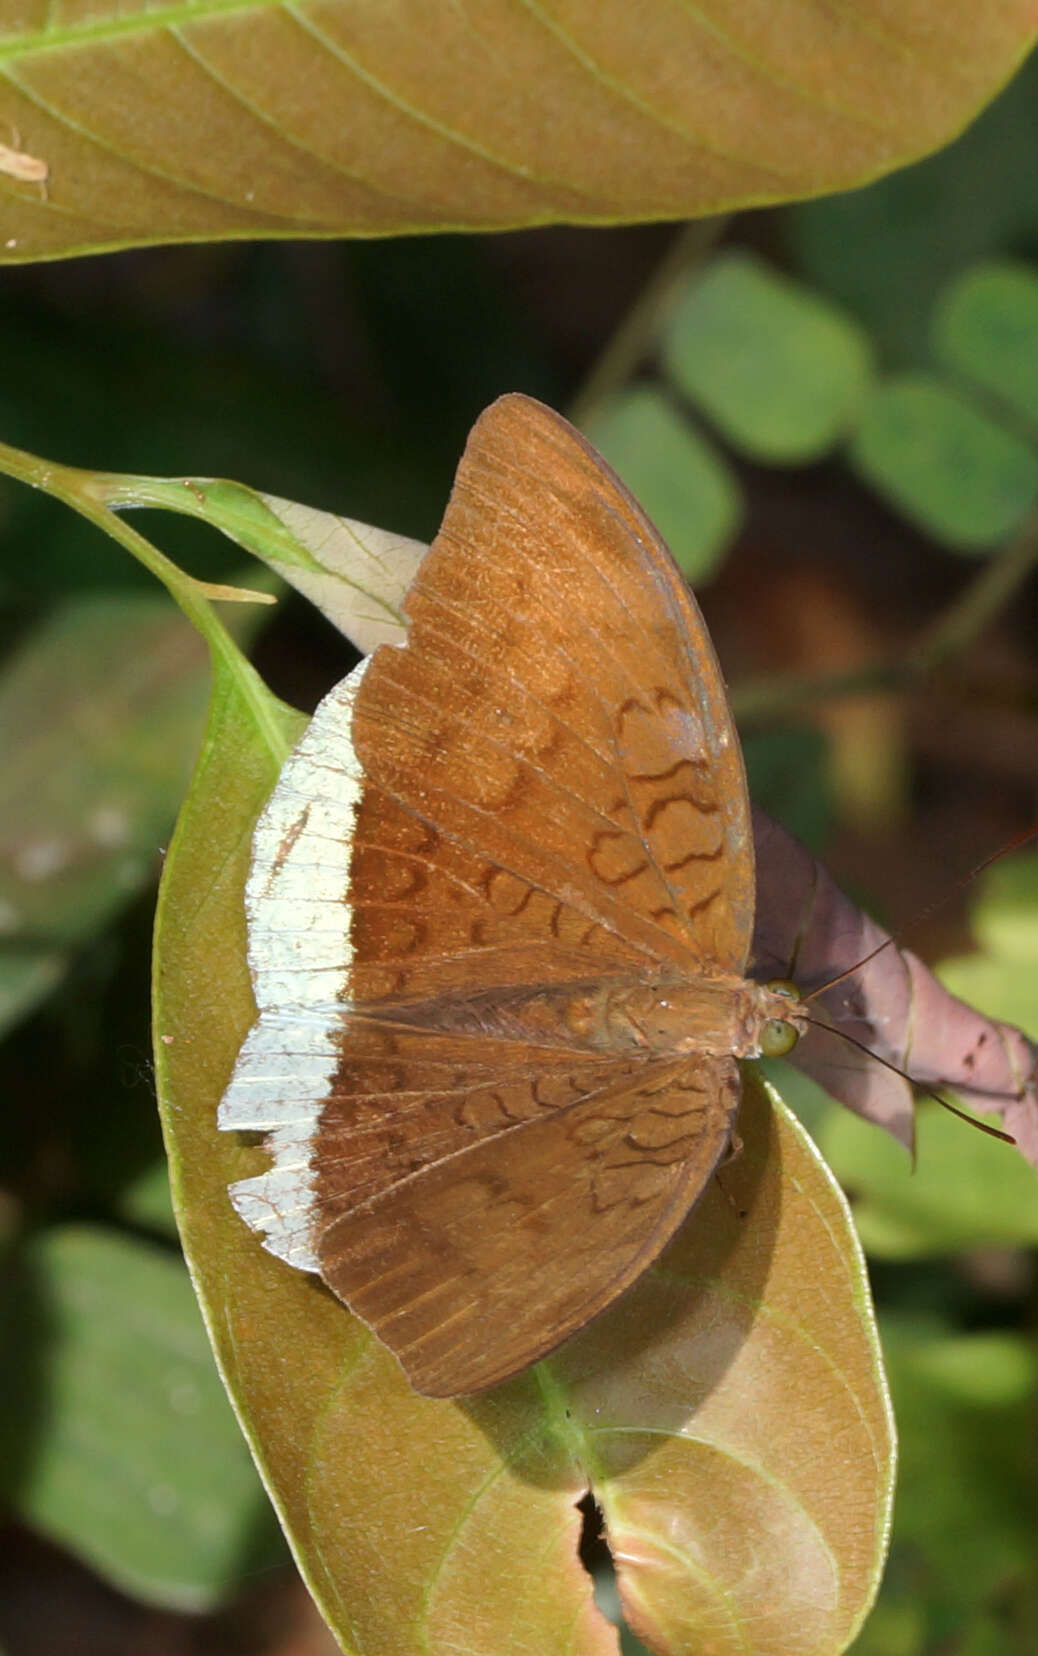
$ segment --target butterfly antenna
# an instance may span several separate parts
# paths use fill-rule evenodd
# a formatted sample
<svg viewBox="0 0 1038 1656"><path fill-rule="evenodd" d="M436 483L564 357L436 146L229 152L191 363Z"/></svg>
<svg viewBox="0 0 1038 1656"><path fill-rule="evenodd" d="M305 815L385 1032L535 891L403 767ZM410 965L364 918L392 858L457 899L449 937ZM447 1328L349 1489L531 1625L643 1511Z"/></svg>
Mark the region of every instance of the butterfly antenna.
<svg viewBox="0 0 1038 1656"><path fill-rule="evenodd" d="M1016 836L991 855L975 866L959 883L964 885L971 881L1003 857L1013 853L1038 836L1038 824L1034 824Z"/></svg>
<svg viewBox="0 0 1038 1656"><path fill-rule="evenodd" d="M957 891L965 888L982 873L1002 858L1013 853L1038 836L1038 823L1017 835L954 882L950 890L933 902L920 908L903 929L910 931L945 905ZM896 937L890 936L859 961L800 997L804 1003L816 998L862 969L885 949L897 943Z"/></svg>
<svg viewBox="0 0 1038 1656"><path fill-rule="evenodd" d="M986 1135L1013 1146L1018 1142L1008 1133L974 1117L967 1112L951 1103L928 1085L915 1080L893 1063L874 1052L866 1045L845 1031L818 1020L808 1019L810 1027L828 1032L847 1042L875 1062L895 1074L949 1112Z"/></svg>
<svg viewBox="0 0 1038 1656"><path fill-rule="evenodd" d="M801 995L801 1002L806 1003L821 995L861 970L888 947L896 946L896 939L892 936L888 936L868 954L838 974L827 980L810 991ZM829 1027L823 1025L817 1027Z"/></svg>

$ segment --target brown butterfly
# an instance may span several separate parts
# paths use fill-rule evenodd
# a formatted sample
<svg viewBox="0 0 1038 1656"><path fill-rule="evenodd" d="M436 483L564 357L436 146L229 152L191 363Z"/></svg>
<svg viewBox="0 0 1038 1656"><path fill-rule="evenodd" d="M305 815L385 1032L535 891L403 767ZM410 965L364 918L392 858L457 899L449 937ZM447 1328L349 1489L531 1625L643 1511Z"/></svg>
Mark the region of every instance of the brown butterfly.
<svg viewBox="0 0 1038 1656"><path fill-rule="evenodd" d="M441 529L407 595L408 642L381 646L326 698L287 764L257 829L247 895L250 966L261 1016L245 1041L218 1117L223 1128L267 1131L272 1169L232 1187L233 1205L278 1257L320 1276L397 1356L414 1388L433 1396L464 1394L498 1383L545 1355L618 1297L654 1260L702 1194L729 1142L739 1097L738 1058L790 1047L804 1020L786 993L744 979L755 909L752 842L743 765L716 658L698 608L653 526L607 465L563 418L519 394L495 402L472 429Z"/></svg>

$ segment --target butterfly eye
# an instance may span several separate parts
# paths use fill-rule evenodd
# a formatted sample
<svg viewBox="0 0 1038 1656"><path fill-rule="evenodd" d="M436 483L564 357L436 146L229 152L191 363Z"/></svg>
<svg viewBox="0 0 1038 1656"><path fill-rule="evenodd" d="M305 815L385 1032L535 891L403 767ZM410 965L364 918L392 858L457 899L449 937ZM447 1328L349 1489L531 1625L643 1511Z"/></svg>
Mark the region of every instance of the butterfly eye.
<svg viewBox="0 0 1038 1656"><path fill-rule="evenodd" d="M783 996L794 1001L801 1001L801 992L795 983L788 979L774 979L767 982L765 987L772 994Z"/></svg>
<svg viewBox="0 0 1038 1656"><path fill-rule="evenodd" d="M780 1057L786 1055L795 1045L799 1037L797 1029L790 1023L777 1019L767 1020L760 1030L760 1046L762 1057Z"/></svg>

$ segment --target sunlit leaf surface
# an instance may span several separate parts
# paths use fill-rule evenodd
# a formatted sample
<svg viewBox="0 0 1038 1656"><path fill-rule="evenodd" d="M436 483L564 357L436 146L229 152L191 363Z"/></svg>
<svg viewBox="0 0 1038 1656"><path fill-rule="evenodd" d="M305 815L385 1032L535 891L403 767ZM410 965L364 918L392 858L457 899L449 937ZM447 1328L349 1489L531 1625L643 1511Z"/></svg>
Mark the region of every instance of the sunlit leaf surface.
<svg viewBox="0 0 1038 1656"><path fill-rule="evenodd" d="M0 252L15 260L157 240L351 233L688 216L852 186L948 141L1008 78L1034 36L1031 0L981 8L970 0L864 0L852 7L793 0L776 9L730 0L702 9L667 0L633 8L627 0L552 0L543 6L488 0L467 7L380 0L315 0L305 5L115 4L22 7L3 0L5 140L0 155Z"/></svg>
<svg viewBox="0 0 1038 1656"><path fill-rule="evenodd" d="M371 1656L454 1656L461 1648L475 1656L609 1656L617 1637L592 1604L589 1578L578 1563L579 1497L590 1486L604 1511L632 1618L661 1652L680 1652L708 1633L715 1656L811 1656L843 1650L870 1601L883 1554L892 1472L891 1430L859 1253L837 1188L800 1132L751 1085L739 1127L745 1145L656 1269L614 1308L552 1359L500 1389L464 1403L435 1402L413 1394L393 1358L315 1281L271 1259L231 1210L226 1184L264 1165L264 1153L215 1130L215 1109L253 1010L244 959L242 892L251 827L299 721L221 668L206 747L166 865L156 948L156 1065L182 1235L223 1372L303 1571L344 1648Z"/></svg>

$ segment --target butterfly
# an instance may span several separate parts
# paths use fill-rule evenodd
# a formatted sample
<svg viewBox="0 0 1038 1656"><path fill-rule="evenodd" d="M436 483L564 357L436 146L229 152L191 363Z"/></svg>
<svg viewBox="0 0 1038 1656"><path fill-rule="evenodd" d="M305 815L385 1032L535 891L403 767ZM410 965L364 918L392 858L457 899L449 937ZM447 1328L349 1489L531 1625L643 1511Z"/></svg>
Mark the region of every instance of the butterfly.
<svg viewBox="0 0 1038 1656"><path fill-rule="evenodd" d="M786 986L759 986L744 977L754 918L753 846L743 762L716 658L700 612L657 531L606 463L562 417L516 393L486 409L471 431L441 528L406 596L407 642L381 646L325 698L285 767L256 829L246 894L249 963L260 1016L244 1042L218 1115L221 1128L265 1132L271 1167L230 1187L233 1206L278 1258L319 1276L398 1358L413 1388L431 1396L463 1395L497 1384L542 1358L613 1302L651 1264L697 1202L730 1144L739 1098L739 1057L789 1050L805 1022Z"/></svg>

